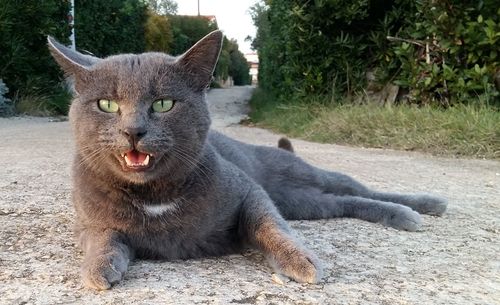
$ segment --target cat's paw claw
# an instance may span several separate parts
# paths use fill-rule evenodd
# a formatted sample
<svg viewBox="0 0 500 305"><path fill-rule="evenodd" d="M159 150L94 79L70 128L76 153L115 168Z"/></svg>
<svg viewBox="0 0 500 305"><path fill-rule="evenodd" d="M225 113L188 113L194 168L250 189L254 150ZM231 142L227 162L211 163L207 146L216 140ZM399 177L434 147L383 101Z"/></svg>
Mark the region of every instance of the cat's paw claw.
<svg viewBox="0 0 500 305"><path fill-rule="evenodd" d="M412 231L416 231L420 229L422 222L420 214L407 207L401 206L393 211L385 220L384 218L383 224L400 230Z"/></svg>
<svg viewBox="0 0 500 305"><path fill-rule="evenodd" d="M82 275L84 284L86 287L98 290L106 290L111 288L115 284L119 282L123 277L127 268L128 262L122 257L111 254L104 254L93 258L82 265Z"/></svg>

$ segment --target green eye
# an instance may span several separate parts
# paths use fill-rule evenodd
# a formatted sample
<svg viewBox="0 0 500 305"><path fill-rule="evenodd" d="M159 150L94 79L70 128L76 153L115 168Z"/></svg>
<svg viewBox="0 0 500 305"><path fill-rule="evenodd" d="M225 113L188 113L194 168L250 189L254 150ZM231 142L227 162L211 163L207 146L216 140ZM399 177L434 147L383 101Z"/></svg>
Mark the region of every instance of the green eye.
<svg viewBox="0 0 500 305"><path fill-rule="evenodd" d="M101 99L98 101L98 105L100 109L101 110L108 113L114 113L118 112L119 108L119 106L116 101L105 99Z"/></svg>
<svg viewBox="0 0 500 305"><path fill-rule="evenodd" d="M156 112L166 112L170 111L173 107L174 103L173 100L167 99L160 99L153 102L152 107L153 111Z"/></svg>

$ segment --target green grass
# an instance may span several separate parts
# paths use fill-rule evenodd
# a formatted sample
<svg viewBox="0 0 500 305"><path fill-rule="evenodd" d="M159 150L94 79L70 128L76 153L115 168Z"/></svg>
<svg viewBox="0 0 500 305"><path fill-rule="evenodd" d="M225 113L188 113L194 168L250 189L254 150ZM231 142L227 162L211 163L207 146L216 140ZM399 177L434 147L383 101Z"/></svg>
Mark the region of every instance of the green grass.
<svg viewBox="0 0 500 305"><path fill-rule="evenodd" d="M251 120L259 126L271 129L289 136L325 143L333 143L345 145L419 151L438 155L496 159L500 159L500 110L492 106L459 105L446 109L442 109L429 106L419 107L409 105L381 106L372 104L354 105L326 105L319 102L317 97L302 102L281 104L275 102L273 96L261 90L256 90L251 102L252 109Z"/></svg>

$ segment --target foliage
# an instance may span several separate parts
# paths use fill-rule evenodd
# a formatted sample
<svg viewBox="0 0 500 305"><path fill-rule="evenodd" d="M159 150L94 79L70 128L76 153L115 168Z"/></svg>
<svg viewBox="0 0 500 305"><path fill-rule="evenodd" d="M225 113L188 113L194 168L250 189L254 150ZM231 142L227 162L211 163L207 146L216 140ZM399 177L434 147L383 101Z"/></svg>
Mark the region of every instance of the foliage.
<svg viewBox="0 0 500 305"><path fill-rule="evenodd" d="M389 1L375 0L318 0L312 1L290 0L266 0L255 5L250 11L258 30L252 45L259 51L259 83L262 87L275 93L283 100L299 100L291 97L302 97L310 95L328 96L330 101L348 97L366 88L366 72L375 70L376 80L382 88L387 82L401 86L401 92L407 92L407 101L412 103L449 105L472 100L493 103L500 101L498 87L494 87L500 76L500 10L496 1L423 0L415 1L393 0Z"/></svg>
<svg viewBox="0 0 500 305"><path fill-rule="evenodd" d="M161 52L170 53L173 47L173 39L172 26L168 16L159 15L154 12L150 11L145 25L145 44L146 42L145 51L156 51Z"/></svg>
<svg viewBox="0 0 500 305"><path fill-rule="evenodd" d="M69 107L69 102L71 98L71 94L65 87L63 83L54 85L55 93L51 94L47 94L47 91L42 88L35 90L31 90L27 93L21 95L16 98L15 107L15 112L29 115L38 116L62 115L67 114Z"/></svg>
<svg viewBox="0 0 500 305"><path fill-rule="evenodd" d="M47 48L47 35L51 35L64 42L68 42L69 30L70 30L67 19L67 13L69 9L69 2L52 0L42 1L28 0L24 1L4 0L0 6L0 76L10 89L9 97L13 98L30 94L35 91L42 91L49 96L60 93L60 89L57 85L61 76L59 69L51 58Z"/></svg>
<svg viewBox="0 0 500 305"><path fill-rule="evenodd" d="M46 0L42 1L28 0L24 1L3 0L0 8L0 77L7 86L2 86L2 102L10 98L18 112L41 115L57 113L66 114L71 97L62 83L63 77L60 69L50 55L47 46L47 35L51 35L63 43L68 44L71 29L68 20L70 0ZM99 57L122 53L140 53L146 51L159 51L178 55L211 31L218 28L215 21L205 17L194 17L163 15L176 12L176 3L171 0L148 1L142 0L111 0L107 1L87 0L75 0L75 32L77 49L83 53L87 52ZM226 47L217 70L223 80L231 76L239 83L245 83L243 56L236 45L227 41L230 47ZM157 12L148 8L148 4L155 7Z"/></svg>
<svg viewBox="0 0 500 305"><path fill-rule="evenodd" d="M212 31L218 28L217 23L204 16L170 16L171 20L173 35L173 47L171 52L174 56L184 52L199 40ZM219 59L215 72L215 78L222 80L226 80L230 75L233 79L235 85L244 85L250 83L249 68L246 60L243 54L239 51L238 46L235 40L231 40L224 38L222 50Z"/></svg>
<svg viewBox="0 0 500 305"><path fill-rule="evenodd" d="M184 52L188 49L204 36L218 28L217 23L203 16L171 16L171 20L173 32L173 44L172 55L178 55Z"/></svg>
<svg viewBox="0 0 500 305"><path fill-rule="evenodd" d="M172 15L176 14L178 9L178 5L175 1L171 0L148 0L147 2L149 7L155 12L160 15Z"/></svg>
<svg viewBox="0 0 500 305"><path fill-rule="evenodd" d="M456 0L442 1L425 0L415 2L413 10L415 17L408 16L398 36L409 39L397 42L392 46L394 56L388 60L394 60L401 65L400 71L394 74L395 83L410 90L410 98L421 103L437 103L447 106L456 102L466 102L472 99L478 99L485 102L492 102L499 97L499 92L495 86L494 79L500 68L500 10L496 1L460 1Z"/></svg>
<svg viewBox="0 0 500 305"><path fill-rule="evenodd" d="M275 0L257 4L252 10L252 16L258 29L257 36L254 45L258 48L260 60L259 83L286 96L290 95L323 94L332 90L350 94L363 85L367 62L367 39L361 35L365 30L369 9L368 0L353 1L335 0L302 1L298 0Z"/></svg>
<svg viewBox="0 0 500 305"><path fill-rule="evenodd" d="M251 80L249 72L249 65L246 59L242 53L238 49L238 47L235 41L233 41L236 48L230 51L230 58L229 75L233 78L234 84L238 86L242 85L246 85L250 84Z"/></svg>
<svg viewBox="0 0 500 305"><path fill-rule="evenodd" d="M219 58L219 62L216 68L215 75L225 80L230 76L233 80L235 85L239 86L242 85L248 85L251 81L249 71L249 66L246 59L243 54L239 51L237 42L233 39L224 38L222 50Z"/></svg>
<svg viewBox="0 0 500 305"><path fill-rule="evenodd" d="M145 48L145 35L144 25L147 19L147 5L141 0L110 0L106 1L94 0L75 0L75 27L77 46L79 50L85 50L99 57L103 57L114 54L123 53L137 53L142 52Z"/></svg>

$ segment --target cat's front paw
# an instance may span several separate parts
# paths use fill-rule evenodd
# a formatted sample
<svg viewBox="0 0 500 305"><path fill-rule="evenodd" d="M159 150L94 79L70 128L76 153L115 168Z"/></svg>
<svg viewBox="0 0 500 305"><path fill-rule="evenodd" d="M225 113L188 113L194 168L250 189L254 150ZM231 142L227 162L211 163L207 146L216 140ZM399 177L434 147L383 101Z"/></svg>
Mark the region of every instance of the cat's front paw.
<svg viewBox="0 0 500 305"><path fill-rule="evenodd" d="M301 249L294 249L291 251L288 250L273 257L271 261L277 271L278 272L298 282L305 283L316 283L322 278L322 269L321 264L317 257L313 254Z"/></svg>
<svg viewBox="0 0 500 305"><path fill-rule="evenodd" d="M422 221L420 214L405 206L397 206L388 214L382 222L385 225L390 226L399 230L416 231L420 229Z"/></svg>
<svg viewBox="0 0 500 305"><path fill-rule="evenodd" d="M98 290L106 290L111 288L111 286L119 282L126 272L128 265L128 259L116 253L108 253L104 254L101 254L94 257L88 257L84 262L82 266L82 275L84 284L86 287Z"/></svg>

